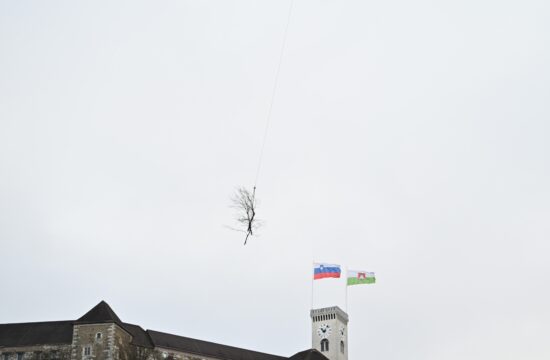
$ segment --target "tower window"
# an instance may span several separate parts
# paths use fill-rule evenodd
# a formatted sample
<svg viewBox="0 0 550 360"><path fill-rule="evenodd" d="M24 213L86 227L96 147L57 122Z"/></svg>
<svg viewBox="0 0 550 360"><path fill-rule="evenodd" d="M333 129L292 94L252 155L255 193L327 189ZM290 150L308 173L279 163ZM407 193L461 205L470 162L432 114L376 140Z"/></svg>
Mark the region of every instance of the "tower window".
<svg viewBox="0 0 550 360"><path fill-rule="evenodd" d="M100 332L99 331L96 335L96 340L101 340L102 336L102 333Z"/></svg>
<svg viewBox="0 0 550 360"><path fill-rule="evenodd" d="M327 339L323 339L321 342L321 352L328 352L329 350L329 341Z"/></svg>
<svg viewBox="0 0 550 360"><path fill-rule="evenodd" d="M344 341L341 341L340 344L340 350L343 355L345 352L345 346Z"/></svg>

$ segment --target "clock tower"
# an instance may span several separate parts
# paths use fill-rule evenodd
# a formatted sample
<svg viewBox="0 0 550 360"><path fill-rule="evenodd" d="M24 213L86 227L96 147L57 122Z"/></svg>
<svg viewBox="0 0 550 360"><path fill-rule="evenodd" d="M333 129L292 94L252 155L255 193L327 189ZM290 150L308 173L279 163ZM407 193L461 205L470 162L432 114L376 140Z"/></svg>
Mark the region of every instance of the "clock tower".
<svg viewBox="0 0 550 360"><path fill-rule="evenodd" d="M330 360L348 360L348 342L347 333L348 315L338 307L331 307L311 310L310 314L312 322L312 348L318 350Z"/></svg>

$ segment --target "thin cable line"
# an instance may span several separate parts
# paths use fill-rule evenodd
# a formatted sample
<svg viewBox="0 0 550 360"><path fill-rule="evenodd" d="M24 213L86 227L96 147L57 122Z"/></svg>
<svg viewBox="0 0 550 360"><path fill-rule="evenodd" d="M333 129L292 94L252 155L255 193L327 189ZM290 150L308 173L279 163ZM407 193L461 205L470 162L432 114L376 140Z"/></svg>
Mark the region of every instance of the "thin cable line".
<svg viewBox="0 0 550 360"><path fill-rule="evenodd" d="M276 71L274 84L271 96L271 99L267 115L266 124L262 143L258 163L254 184L254 194L256 188L263 158L264 150L266 142L271 119L273 106L275 99L279 81L279 76L287 40L288 31L291 18L292 12L294 5L294 0L291 0L288 12L287 20L284 32L279 59Z"/></svg>

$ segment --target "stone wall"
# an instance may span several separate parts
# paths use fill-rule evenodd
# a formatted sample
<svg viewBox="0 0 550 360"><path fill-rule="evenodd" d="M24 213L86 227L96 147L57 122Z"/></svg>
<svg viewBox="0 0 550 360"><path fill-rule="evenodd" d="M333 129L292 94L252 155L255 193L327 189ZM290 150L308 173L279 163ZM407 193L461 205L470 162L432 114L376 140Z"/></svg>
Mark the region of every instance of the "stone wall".
<svg viewBox="0 0 550 360"><path fill-rule="evenodd" d="M18 360L18 354L21 354L23 360L71 360L71 345L67 344L65 345L54 345L32 346L12 348L4 348L0 349L0 360L5 360L6 354L8 360Z"/></svg>
<svg viewBox="0 0 550 360"><path fill-rule="evenodd" d="M115 324L80 324L74 326L73 330L72 353L72 360L113 360L112 353L112 346L110 346L110 340L113 336Z"/></svg>
<svg viewBox="0 0 550 360"><path fill-rule="evenodd" d="M108 324L83 324L75 325L73 331L72 360L132 360L134 351L133 347L131 344L132 338L130 334L113 322Z"/></svg>
<svg viewBox="0 0 550 360"><path fill-rule="evenodd" d="M113 360L134 360L135 348L132 344L131 346L132 337L129 333L117 325L113 325L113 331L111 339L110 337L111 344L113 351Z"/></svg>
<svg viewBox="0 0 550 360"><path fill-rule="evenodd" d="M212 358L183 352L175 351L170 349L156 348L157 354L159 354L159 359L174 360L217 360L216 358ZM152 359L157 360L157 358Z"/></svg>

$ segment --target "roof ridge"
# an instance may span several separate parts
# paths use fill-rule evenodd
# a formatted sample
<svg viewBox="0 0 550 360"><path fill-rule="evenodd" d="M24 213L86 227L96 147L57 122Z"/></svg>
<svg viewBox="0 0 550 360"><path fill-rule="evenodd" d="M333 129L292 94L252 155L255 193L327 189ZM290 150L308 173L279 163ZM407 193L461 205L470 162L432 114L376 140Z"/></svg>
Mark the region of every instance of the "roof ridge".
<svg viewBox="0 0 550 360"><path fill-rule="evenodd" d="M56 320L54 321L38 321L28 322L8 323L0 323L0 326L11 325L19 325L44 324L63 323L73 323L76 321L74 320Z"/></svg>
<svg viewBox="0 0 550 360"><path fill-rule="evenodd" d="M206 345L213 345L235 350L244 351L260 355L265 355L273 357L277 357L282 359L286 359L286 357L269 353L239 347L205 340L188 337L159 331L147 329L146 331L151 339L153 345L156 347L158 343L156 343L150 333L155 333L163 335L167 335L182 339L183 340L189 340L195 342L200 342ZM195 351L198 354L203 354L200 348L196 348ZM163 347L160 343L158 347ZM174 350L178 350L178 348L173 348Z"/></svg>

